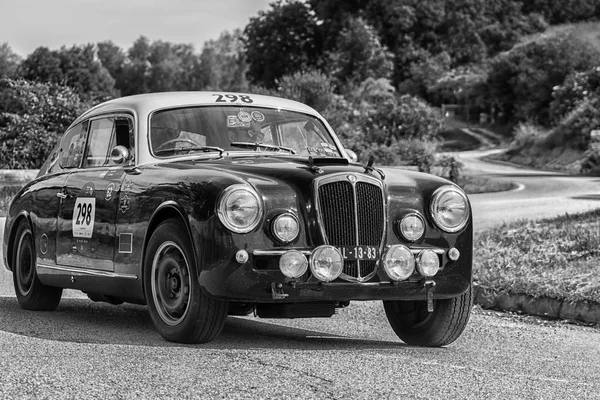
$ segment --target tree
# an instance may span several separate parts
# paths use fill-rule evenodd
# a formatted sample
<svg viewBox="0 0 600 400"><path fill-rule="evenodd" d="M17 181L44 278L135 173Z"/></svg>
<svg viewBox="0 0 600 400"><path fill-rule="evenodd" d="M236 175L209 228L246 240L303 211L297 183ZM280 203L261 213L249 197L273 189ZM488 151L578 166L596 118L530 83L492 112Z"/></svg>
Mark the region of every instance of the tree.
<svg viewBox="0 0 600 400"><path fill-rule="evenodd" d="M70 48L63 47L59 50L50 50L45 47L39 47L21 63L21 74L25 79L65 84L73 88L84 101L98 102L114 97L117 93L114 88L115 82L108 71L103 66L96 54L96 47L92 44L80 46L74 46Z"/></svg>
<svg viewBox="0 0 600 400"><path fill-rule="evenodd" d="M37 80L43 82L62 82L64 78L64 74L61 67L61 60L57 51L48 49L47 47L37 47L22 63L20 69L20 75L27 80Z"/></svg>
<svg viewBox="0 0 600 400"><path fill-rule="evenodd" d="M11 79L5 78L0 80L0 168L39 168L57 142L60 136L70 124L86 107L77 94L71 88L51 82L34 82L23 79Z"/></svg>
<svg viewBox="0 0 600 400"><path fill-rule="evenodd" d="M17 54L13 52L11 48L8 43L0 43L0 77L13 77L17 75L18 68L21 61L21 57Z"/></svg>
<svg viewBox="0 0 600 400"><path fill-rule="evenodd" d="M125 85L124 69L127 61L127 57L124 51L118 46L111 41L97 42L97 55L104 68L108 71L115 81L115 87L121 94Z"/></svg>
<svg viewBox="0 0 600 400"><path fill-rule="evenodd" d="M194 52L193 46L188 44L174 44L159 40L151 43L147 37L140 36L128 51L123 70L123 85L121 89L123 95L165 91L196 90L201 88L200 69L200 59Z"/></svg>
<svg viewBox="0 0 600 400"><path fill-rule="evenodd" d="M393 55L381 44L376 31L361 18L350 18L340 33L337 40L335 51L329 53L329 62L327 68L333 76L337 78L339 82L343 84L349 81L361 82L370 77L375 79L384 78L390 78L393 70Z"/></svg>
<svg viewBox="0 0 600 400"><path fill-rule="evenodd" d="M241 30L237 29L230 33L227 31L223 32L217 40L210 40L205 43L200 56L200 78L202 88L210 90L237 91L244 91L248 89L248 83L245 76L248 68L245 58Z"/></svg>
<svg viewBox="0 0 600 400"><path fill-rule="evenodd" d="M319 67L322 54L322 38L319 31L320 22L309 4L294 0L287 0L285 3L279 0L271 5L271 9L267 11L260 11L258 17L251 18L244 31L243 39L246 58L249 66L247 75L251 83L262 85L268 88L275 87L277 79L295 72Z"/></svg>
<svg viewBox="0 0 600 400"><path fill-rule="evenodd" d="M70 48L62 47L58 53L60 61L60 67L63 73L64 79L64 84L73 88L79 95L83 101L99 102L107 100L118 95L115 89L115 81L106 68L102 64L97 56L97 47L93 44L78 46L73 46Z"/></svg>

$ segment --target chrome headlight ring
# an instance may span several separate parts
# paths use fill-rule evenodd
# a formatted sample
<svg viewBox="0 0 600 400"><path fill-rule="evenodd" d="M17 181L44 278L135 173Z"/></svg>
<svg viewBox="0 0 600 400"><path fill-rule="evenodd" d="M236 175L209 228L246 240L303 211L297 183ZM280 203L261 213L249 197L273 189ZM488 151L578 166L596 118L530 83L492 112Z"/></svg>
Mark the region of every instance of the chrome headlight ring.
<svg viewBox="0 0 600 400"><path fill-rule="evenodd" d="M217 201L217 213L220 220L230 231L243 234L254 230L260 223L263 217L264 209L261 197L250 186L242 184L234 184L223 190Z"/></svg>
<svg viewBox="0 0 600 400"><path fill-rule="evenodd" d="M454 233L463 229L468 223L470 215L470 206L467 197L462 190L454 186L447 185L439 188L433 194L430 205L430 211L432 219L439 228L448 233Z"/></svg>

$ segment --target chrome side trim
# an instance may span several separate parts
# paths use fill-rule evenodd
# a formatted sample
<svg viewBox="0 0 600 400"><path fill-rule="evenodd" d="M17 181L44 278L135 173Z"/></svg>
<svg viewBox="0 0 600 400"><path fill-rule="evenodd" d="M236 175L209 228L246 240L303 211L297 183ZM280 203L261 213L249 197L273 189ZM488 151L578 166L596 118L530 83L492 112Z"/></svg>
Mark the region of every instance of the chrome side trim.
<svg viewBox="0 0 600 400"><path fill-rule="evenodd" d="M43 274L42 270L49 270L45 273L48 274L64 273L74 275L83 275L101 277L110 278L114 278L131 279L136 280L140 278L136 275L126 274L118 274L118 273L80 268L67 267L61 266L55 266L43 264L38 264L37 267L38 274Z"/></svg>

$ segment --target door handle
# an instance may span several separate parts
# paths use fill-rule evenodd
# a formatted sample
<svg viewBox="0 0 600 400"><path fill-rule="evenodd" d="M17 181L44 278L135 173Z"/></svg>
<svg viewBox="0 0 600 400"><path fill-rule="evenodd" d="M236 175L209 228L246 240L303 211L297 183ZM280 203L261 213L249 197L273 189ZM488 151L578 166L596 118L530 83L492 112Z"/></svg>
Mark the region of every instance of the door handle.
<svg viewBox="0 0 600 400"><path fill-rule="evenodd" d="M58 192L57 195L58 198L62 199L66 199L71 196L69 196L69 195L63 192Z"/></svg>

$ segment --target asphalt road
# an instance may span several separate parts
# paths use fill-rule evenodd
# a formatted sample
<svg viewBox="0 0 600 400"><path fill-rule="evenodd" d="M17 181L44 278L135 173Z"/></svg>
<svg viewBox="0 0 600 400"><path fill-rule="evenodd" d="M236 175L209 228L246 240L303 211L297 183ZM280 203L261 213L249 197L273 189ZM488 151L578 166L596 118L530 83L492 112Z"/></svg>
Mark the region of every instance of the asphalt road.
<svg viewBox="0 0 600 400"><path fill-rule="evenodd" d="M249 317L230 317L221 336L207 345L185 346L165 342L155 331L145 307L131 305L115 306L92 302L71 291L66 293L57 311L48 313L27 312L21 309L14 298L10 274L2 269L0 278L0 398L79 398L118 399L177 398L386 399L600 399L600 329L482 310L476 307L466 331L458 341L445 348L431 349L406 346L398 340L388 325L379 302L354 303L330 319L272 320ZM534 214L540 206L534 206L527 212L519 210L532 202L524 194L536 195L539 204L575 204L583 210L596 204L592 199L585 204L569 198L573 185L579 188L578 196L600 193L596 180L565 177L520 175L511 170L507 179L517 179L523 186L521 190L500 195L476 195L471 198L477 230L483 225ZM557 188L567 195L555 196ZM543 182L550 182L548 190L543 189ZM551 213L561 213L565 210L553 209Z"/></svg>

